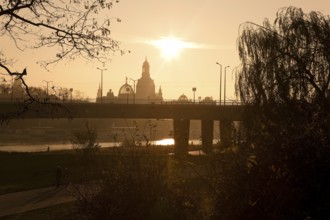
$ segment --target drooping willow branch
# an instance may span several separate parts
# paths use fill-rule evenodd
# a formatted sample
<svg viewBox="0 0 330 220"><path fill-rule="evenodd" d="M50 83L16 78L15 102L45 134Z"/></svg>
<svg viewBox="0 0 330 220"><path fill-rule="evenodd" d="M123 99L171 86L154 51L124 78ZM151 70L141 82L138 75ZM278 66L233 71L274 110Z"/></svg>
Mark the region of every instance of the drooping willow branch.
<svg viewBox="0 0 330 220"><path fill-rule="evenodd" d="M251 22L244 23L240 28L240 36L238 42L239 55L243 65L237 78L236 87L240 94L242 102L246 101L258 103L266 103L270 102L285 103L297 100L311 102L318 100L323 103L326 102L327 90L329 89L330 75L330 19L317 12L313 12L306 14L300 9L291 7L278 10L276 19L272 25L266 18L262 26Z"/></svg>

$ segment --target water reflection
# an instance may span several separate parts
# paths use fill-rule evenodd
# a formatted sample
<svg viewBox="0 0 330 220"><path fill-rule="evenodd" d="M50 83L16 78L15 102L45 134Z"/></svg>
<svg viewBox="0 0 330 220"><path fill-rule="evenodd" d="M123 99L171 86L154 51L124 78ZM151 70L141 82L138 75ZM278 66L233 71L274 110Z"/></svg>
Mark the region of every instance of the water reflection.
<svg viewBox="0 0 330 220"><path fill-rule="evenodd" d="M50 151L59 150L66 150L71 149L73 148L71 143L61 144L49 144L45 143L43 144L11 144L0 146L0 151L9 152L39 152L48 151L48 146L50 150ZM165 146L174 145L174 140L172 139L163 139L161 140L153 141L152 144L154 145L158 145ZM110 142L103 142L99 143L101 147L117 147L122 145L122 143ZM142 142L142 146L146 146L146 143Z"/></svg>
<svg viewBox="0 0 330 220"><path fill-rule="evenodd" d="M170 138L169 139L165 139L159 140L153 142L154 145L166 146L170 145L174 145L174 139Z"/></svg>
<svg viewBox="0 0 330 220"><path fill-rule="evenodd" d="M72 145L71 143L61 144L49 144L45 143L43 144L16 144L0 145L0 151L9 152L44 152L48 151L48 147L50 151L59 150L66 150L73 149ZM174 145L174 139L170 138L166 139L158 140L150 142L152 145L163 146L169 146ZM99 143L101 147L117 147L122 146L122 143L118 142L103 142ZM189 144L192 145L201 145L201 141L199 140L189 140ZM146 145L146 142L141 142L141 145L144 146ZM215 144L216 140L214 140Z"/></svg>

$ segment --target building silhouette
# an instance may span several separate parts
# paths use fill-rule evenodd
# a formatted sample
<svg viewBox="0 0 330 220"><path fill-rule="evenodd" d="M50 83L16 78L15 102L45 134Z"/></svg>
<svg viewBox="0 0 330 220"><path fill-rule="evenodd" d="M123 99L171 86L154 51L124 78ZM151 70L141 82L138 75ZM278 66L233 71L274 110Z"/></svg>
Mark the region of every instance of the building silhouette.
<svg viewBox="0 0 330 220"><path fill-rule="evenodd" d="M150 67L149 63L146 58L142 66L142 71L141 78L137 79L136 91L132 86L127 83L127 76L125 83L120 88L116 97L111 89L107 92L106 96L101 97L101 86L99 86L97 93L97 97L96 102L111 103L128 103L132 104L133 103L140 104L157 103L161 103L163 100L161 86L157 94L155 91L155 87L154 80L150 76Z"/></svg>
<svg viewBox="0 0 330 220"><path fill-rule="evenodd" d="M154 80L151 79L150 74L150 66L146 58L142 66L142 75L140 79L139 78L136 87L136 102L139 103L150 103L150 102L154 103L158 102L162 100L162 91L160 86L159 91L160 92L156 93L155 92L155 87Z"/></svg>

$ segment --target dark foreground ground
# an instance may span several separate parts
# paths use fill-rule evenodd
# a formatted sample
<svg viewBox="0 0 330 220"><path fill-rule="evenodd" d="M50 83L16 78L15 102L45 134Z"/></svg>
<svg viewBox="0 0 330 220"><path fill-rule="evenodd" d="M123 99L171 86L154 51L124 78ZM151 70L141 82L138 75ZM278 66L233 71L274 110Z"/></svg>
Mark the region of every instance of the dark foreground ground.
<svg viewBox="0 0 330 220"><path fill-rule="evenodd" d="M16 153L0 152L0 172L3 176L0 179L0 219L60 219L77 219L79 212L75 202L76 198L71 195L71 190L67 189L71 186L61 186L58 188L55 187L56 179L56 170L59 166L63 171L63 175L70 175L73 173L83 173L83 167L81 159L81 155L74 150L66 150L64 151L43 152L35 153ZM151 147L148 149L142 149L143 152L151 152L161 158L168 158L176 160L173 155L173 147L165 147ZM107 160L111 161L113 157L117 156L119 150L121 156L126 155L131 157L132 151L128 148L124 149L112 149L100 149L100 155ZM190 149L194 150L198 150L198 146L191 146ZM188 174L192 172L183 171Z"/></svg>
<svg viewBox="0 0 330 220"><path fill-rule="evenodd" d="M52 219L49 217L53 216L55 220L56 219L64 219L59 217L59 215L64 217L69 216L68 214L74 211L74 206L70 207L75 199L70 193L66 187L46 187L44 188L5 194L0 195L0 218L3 219ZM59 206L63 208L62 213L54 215ZM48 213L48 217L42 216L46 213Z"/></svg>

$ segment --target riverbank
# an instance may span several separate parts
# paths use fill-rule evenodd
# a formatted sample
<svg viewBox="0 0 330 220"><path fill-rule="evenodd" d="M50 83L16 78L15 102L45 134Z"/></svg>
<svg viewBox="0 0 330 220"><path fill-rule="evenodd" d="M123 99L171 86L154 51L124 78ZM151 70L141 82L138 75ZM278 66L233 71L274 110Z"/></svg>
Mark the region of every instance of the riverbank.
<svg viewBox="0 0 330 220"><path fill-rule="evenodd" d="M72 162L75 158L73 150L63 150L59 151L30 153L4 152L0 152L0 171L1 175L0 182L0 194L2 194L20 191L55 185L55 171L57 166L74 168Z"/></svg>
<svg viewBox="0 0 330 220"><path fill-rule="evenodd" d="M145 219L158 219L164 215L176 219L176 215L194 214L202 203L210 197L204 194L209 188L202 176L205 169L204 165L208 164L208 156L188 156L178 159L173 155L174 146L140 146L136 147L115 147L101 148L92 154L81 151L72 150L65 150L37 152L0 152L0 172L3 176L0 180L0 194L5 195L35 191L49 188L51 193L56 193L56 171L59 167L62 174L61 187L69 186L72 194L77 201L76 210L72 209L67 212L70 216L75 213L84 216L86 210L79 201L90 203L87 207L92 208L93 204L99 204L103 212L103 206L112 202L118 211L127 209L123 203L140 207L129 213L137 213L141 210L147 211ZM189 213L181 212L177 205L185 207L190 197L194 199L193 209ZM86 192L95 192L95 189L103 189L102 193L93 195L93 200L99 198L106 201L94 201L84 198ZM200 151L200 146L189 146L189 151ZM20 208L28 207L30 199ZM125 213L119 213L114 216L121 216ZM18 214L25 219L25 214ZM156 210L150 213L146 210ZM148 203L154 199L155 203ZM175 210L175 214L171 214Z"/></svg>
<svg viewBox="0 0 330 220"><path fill-rule="evenodd" d="M0 172L2 176L0 179L0 194L21 191L50 186L55 185L55 171L58 166L66 168L72 172L79 172L81 163L79 156L75 150L71 148L64 150L56 150L52 148L49 152L44 145L44 150L40 152L0 152ZM108 147L100 148L98 157L107 158L107 159L123 153L128 155L133 149L146 152L150 151L158 155L171 155L174 151L174 146L149 146L147 147ZM189 150L197 155L201 154L201 146L192 145L189 146Z"/></svg>

